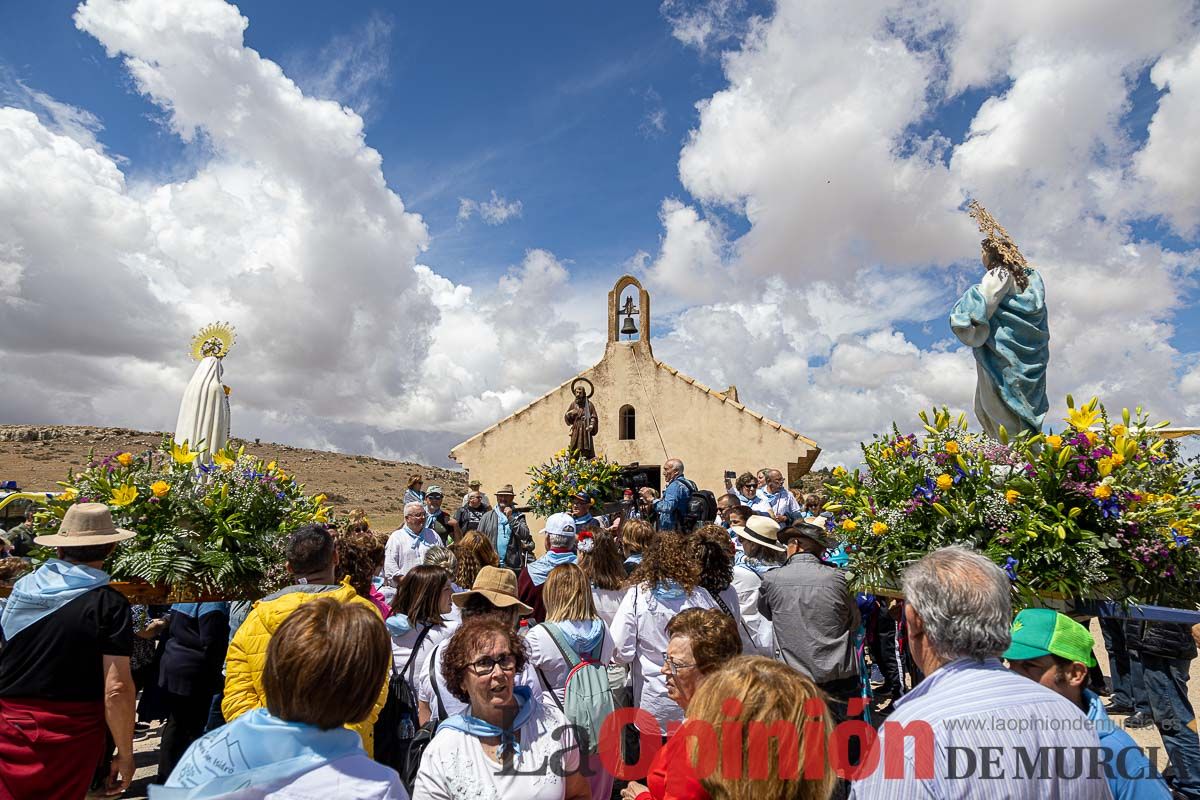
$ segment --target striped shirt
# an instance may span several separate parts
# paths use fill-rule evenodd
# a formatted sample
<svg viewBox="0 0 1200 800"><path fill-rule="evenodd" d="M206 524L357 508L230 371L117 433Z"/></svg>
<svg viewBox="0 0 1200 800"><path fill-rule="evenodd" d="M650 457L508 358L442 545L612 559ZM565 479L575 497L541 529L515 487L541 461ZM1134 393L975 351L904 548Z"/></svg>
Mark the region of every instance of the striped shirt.
<svg viewBox="0 0 1200 800"><path fill-rule="evenodd" d="M998 658L984 660L959 659L941 667L895 704L895 711L887 719L865 765L877 764L871 773L853 784L851 797L860 800L907 798L994 800L1107 800L1111 796L1103 767L1093 771L1091 764L1101 751L1098 736L1084 713L1067 699L1033 681L1005 669ZM899 762L886 769L889 750L898 754L903 747L903 776L898 775ZM932 758L918 746L926 723L933 735L924 734L924 743L933 742Z"/></svg>

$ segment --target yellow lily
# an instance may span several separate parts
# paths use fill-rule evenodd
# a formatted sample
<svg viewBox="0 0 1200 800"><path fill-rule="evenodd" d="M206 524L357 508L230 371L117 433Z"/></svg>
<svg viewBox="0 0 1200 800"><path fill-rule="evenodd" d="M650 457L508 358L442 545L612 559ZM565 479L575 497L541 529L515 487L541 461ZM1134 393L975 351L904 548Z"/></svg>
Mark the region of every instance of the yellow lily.
<svg viewBox="0 0 1200 800"><path fill-rule="evenodd" d="M1102 457L1097 462L1097 468L1098 472L1101 477L1106 477L1110 475L1114 467L1113 459L1108 457Z"/></svg>
<svg viewBox="0 0 1200 800"><path fill-rule="evenodd" d="M1127 429L1125 425L1118 423L1119 424L1112 425L1110 429L1111 434L1115 437L1120 437L1126 435Z"/></svg>
<svg viewBox="0 0 1200 800"><path fill-rule="evenodd" d="M174 444L172 450L172 457L175 463L184 464L191 464L199 457L200 452L191 450L186 440L181 444Z"/></svg>
<svg viewBox="0 0 1200 800"><path fill-rule="evenodd" d="M120 507L128 506L137 499L138 493L136 487L130 485L126 485L113 490L111 498L111 504Z"/></svg>
<svg viewBox="0 0 1200 800"><path fill-rule="evenodd" d="M1100 416L1100 412L1097 406L1097 401L1094 399L1078 409L1070 409L1065 421L1077 430L1082 431L1086 431L1097 422Z"/></svg>
<svg viewBox="0 0 1200 800"><path fill-rule="evenodd" d="M236 462L235 460L225 455L224 453L219 452L213 454L213 462L224 471L228 472L232 470Z"/></svg>
<svg viewBox="0 0 1200 800"><path fill-rule="evenodd" d="M78 496L78 491L71 487L67 487L61 494L59 499L69 501L76 499Z"/></svg>
<svg viewBox="0 0 1200 800"><path fill-rule="evenodd" d="M1005 499L1008 504L1015 504L1020 496L1020 492L1014 489L1010 489L1005 492Z"/></svg>

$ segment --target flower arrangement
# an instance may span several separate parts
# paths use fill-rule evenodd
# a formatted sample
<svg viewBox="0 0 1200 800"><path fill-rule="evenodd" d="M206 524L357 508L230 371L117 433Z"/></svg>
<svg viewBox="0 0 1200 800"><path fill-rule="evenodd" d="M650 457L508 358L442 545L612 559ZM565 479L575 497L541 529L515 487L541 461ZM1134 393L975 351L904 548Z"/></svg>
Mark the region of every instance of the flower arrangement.
<svg viewBox="0 0 1200 800"><path fill-rule="evenodd" d="M34 520L40 534L56 531L67 508L75 502L103 502L109 505L117 526L138 532L136 537L120 544L105 566L114 579L139 579L185 593L220 593L230 597L257 597L272 590L284 579L283 534L310 522L326 520L325 495L305 496L302 486L273 461L268 463L230 447L213 454L211 465L199 460L200 453L166 437L160 447L140 453L115 453L92 461L84 471L69 473L62 492Z"/></svg>
<svg viewBox="0 0 1200 800"><path fill-rule="evenodd" d="M851 568L858 588L897 586L902 568L928 551L950 544L963 544L983 552L1005 569L1022 603L1034 604L1045 598L1097 598L1194 608L1200 598L1200 588L1192 578L1200 573L1200 551L1195 536L1200 524L1200 498L1175 447L1154 433L1167 422L1151 425L1143 409L1123 410L1120 422L1112 422L1097 398L1078 408L1068 395L1067 426L1059 433L1009 435L1001 428L999 441L967 429L965 414L953 422L947 409L919 414L924 425L921 435L900 433L899 427L862 445L865 469L835 469L829 482L831 523L852 550Z"/></svg>
<svg viewBox="0 0 1200 800"><path fill-rule="evenodd" d="M596 501L603 501L611 495L622 470L619 464L606 460L602 455L590 459L582 456L577 452L564 449L557 452L551 460L545 464L530 468L527 473L532 478L528 491L528 503L533 512L543 517L568 510L571 495L581 490L585 491Z"/></svg>

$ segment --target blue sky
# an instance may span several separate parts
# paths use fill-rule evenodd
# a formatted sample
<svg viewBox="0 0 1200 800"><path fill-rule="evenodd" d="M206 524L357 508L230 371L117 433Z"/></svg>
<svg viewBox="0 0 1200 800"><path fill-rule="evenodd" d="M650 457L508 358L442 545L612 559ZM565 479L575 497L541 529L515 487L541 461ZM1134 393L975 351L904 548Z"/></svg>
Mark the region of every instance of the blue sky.
<svg viewBox="0 0 1200 800"><path fill-rule="evenodd" d="M362 90L334 99L370 101L365 114L368 143L382 153L388 184L427 222L433 239L424 260L457 282L489 277L520 261L526 249L541 246L570 261L570 270L581 279L600 269L607 275L639 250L654 251L661 232L656 209L664 196L681 194L676 162L681 142L696 121L695 102L713 93L723 83L718 53L702 55L676 41L654 3L558 4L325 3L241 2L237 6L250 21L245 43L279 64L306 89L328 71L331 60L351 47L363 47L371 26L388 30L379 47L363 54L379 71ZM76 2L8 3L0 14L0 55L11 76L59 100L92 111L106 127L100 138L110 151L128 158L128 176L174 174L187 148L158 122L163 112L134 90L119 60L107 58L99 42L76 29L71 18ZM476 217L462 226L456 221L461 197L488 199L492 190L523 203L522 216L493 228ZM662 131L650 126L650 115L665 111Z"/></svg>
<svg viewBox="0 0 1200 800"><path fill-rule="evenodd" d="M1051 305L1051 403L1096 392L1112 404L1141 404L1153 385L1164 418L1200 421L1200 315L1195 314L1200 187L1178 176L1200 174L1200 24L1194 2L1165 0L1150 13L1123 3L866 3L691 0L589 4L238 2L219 0L48 0L0 3L0 136L20 146L0 156L0 279L12 313L0 316L0 368L26 379L29 391L0 401L0 420L169 426L188 367L173 357L194 326L228 316L243 334L240 418L246 428L281 441L442 461L447 446L525 404L599 358L604 292L622 272L633 271L655 293L655 354L711 385L737 384L745 402L820 441L832 458L853 457L856 442L929 404L970 408L975 369L944 321L951 302L978 277L977 237L961 208L975 196L996 213L1045 276ZM105 319L79 328L60 287L105 300ZM297 391L317 368L328 393ZM179 126L200 131L185 144Z"/></svg>

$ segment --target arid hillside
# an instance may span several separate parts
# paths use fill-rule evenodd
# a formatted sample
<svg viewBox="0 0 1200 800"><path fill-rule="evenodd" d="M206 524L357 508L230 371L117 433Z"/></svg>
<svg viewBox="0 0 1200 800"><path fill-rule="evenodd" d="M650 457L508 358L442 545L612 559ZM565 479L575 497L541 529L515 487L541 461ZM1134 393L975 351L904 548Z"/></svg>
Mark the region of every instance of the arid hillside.
<svg viewBox="0 0 1200 800"><path fill-rule="evenodd" d="M390 531L402 523L401 501L409 475L418 472L425 476L426 486L439 483L445 491L445 507L450 510L457 508L466 489L467 474L413 463L387 461L369 457L297 448L273 443L234 440L249 452L268 460L274 460L304 483L308 493L324 492L340 514L354 507L365 508L375 530ZM22 489L36 491L57 489L56 482L64 479L69 469L86 467L91 454L103 456L116 452L143 450L157 446L164 434L117 428L56 426L0 425L0 482L14 480Z"/></svg>

